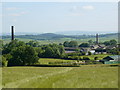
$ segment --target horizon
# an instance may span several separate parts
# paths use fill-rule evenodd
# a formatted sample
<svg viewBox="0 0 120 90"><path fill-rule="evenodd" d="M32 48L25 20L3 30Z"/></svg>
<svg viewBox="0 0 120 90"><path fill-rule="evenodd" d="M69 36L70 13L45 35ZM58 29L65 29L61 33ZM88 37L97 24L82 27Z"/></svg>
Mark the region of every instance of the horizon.
<svg viewBox="0 0 120 90"><path fill-rule="evenodd" d="M97 33L99 32L89 33L90 32L86 33L80 33L80 34L76 32L75 33L71 32L69 33L57 32L51 33L53 32L49 33L44 33L30 32L15 32L13 33L17 36L18 35L34 35L47 34L52 34L65 35L71 35L69 36L74 35L93 35L100 34L98 35L107 34L117 34L119 32L107 32L105 33L106 32ZM11 32L7 33L0 33L0 36L7 36L5 35L11 36Z"/></svg>

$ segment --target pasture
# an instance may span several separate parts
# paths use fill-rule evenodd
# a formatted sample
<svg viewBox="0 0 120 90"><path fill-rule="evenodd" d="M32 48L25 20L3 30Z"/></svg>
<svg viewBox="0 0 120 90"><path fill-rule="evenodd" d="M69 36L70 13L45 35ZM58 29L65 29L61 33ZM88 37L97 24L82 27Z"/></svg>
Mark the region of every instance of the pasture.
<svg viewBox="0 0 120 90"><path fill-rule="evenodd" d="M71 60L59 59L47 58L40 58L39 61L38 65L39 63L42 64L47 64L56 62L57 63L61 62L65 63L74 62L78 60Z"/></svg>
<svg viewBox="0 0 120 90"><path fill-rule="evenodd" d="M3 74L2 81L2 86L5 88L118 88L118 67L113 67L107 66L109 67L104 66L90 65L81 65L81 67L26 67L3 67L2 70L2 76Z"/></svg>

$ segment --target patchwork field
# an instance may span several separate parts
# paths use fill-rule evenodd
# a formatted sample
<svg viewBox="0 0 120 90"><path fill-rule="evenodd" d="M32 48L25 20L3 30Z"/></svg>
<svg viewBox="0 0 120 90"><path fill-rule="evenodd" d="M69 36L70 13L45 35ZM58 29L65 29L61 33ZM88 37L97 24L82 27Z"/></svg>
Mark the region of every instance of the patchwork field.
<svg viewBox="0 0 120 90"><path fill-rule="evenodd" d="M2 74L3 76L2 81L2 86L5 88L118 88L118 67L107 67L101 66L103 67L97 66L91 66L87 65L87 66L84 65L80 67L6 67L2 68Z"/></svg>

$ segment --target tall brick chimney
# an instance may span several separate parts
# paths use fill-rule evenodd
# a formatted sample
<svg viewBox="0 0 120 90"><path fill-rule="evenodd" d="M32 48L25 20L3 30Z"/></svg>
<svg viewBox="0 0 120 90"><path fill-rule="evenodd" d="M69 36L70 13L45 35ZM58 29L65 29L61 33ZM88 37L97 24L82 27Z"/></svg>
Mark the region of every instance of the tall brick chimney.
<svg viewBox="0 0 120 90"><path fill-rule="evenodd" d="M11 40L14 40L14 26L11 26Z"/></svg>
<svg viewBox="0 0 120 90"><path fill-rule="evenodd" d="M96 44L100 43L99 42L98 38L99 38L97 33L96 35Z"/></svg>

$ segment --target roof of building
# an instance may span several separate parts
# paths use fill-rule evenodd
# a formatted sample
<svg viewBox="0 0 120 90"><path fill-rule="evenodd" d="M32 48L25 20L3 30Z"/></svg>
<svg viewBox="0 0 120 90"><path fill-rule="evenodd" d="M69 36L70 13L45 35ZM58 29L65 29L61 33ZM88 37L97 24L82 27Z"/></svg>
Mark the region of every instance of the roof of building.
<svg viewBox="0 0 120 90"><path fill-rule="evenodd" d="M104 60L101 61L105 61L114 60L118 61L120 57L120 55L116 55L112 56L108 56L102 59Z"/></svg>

